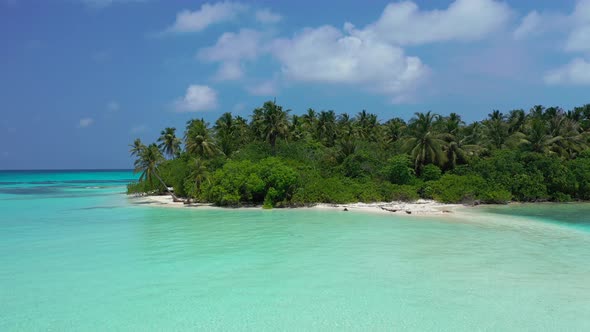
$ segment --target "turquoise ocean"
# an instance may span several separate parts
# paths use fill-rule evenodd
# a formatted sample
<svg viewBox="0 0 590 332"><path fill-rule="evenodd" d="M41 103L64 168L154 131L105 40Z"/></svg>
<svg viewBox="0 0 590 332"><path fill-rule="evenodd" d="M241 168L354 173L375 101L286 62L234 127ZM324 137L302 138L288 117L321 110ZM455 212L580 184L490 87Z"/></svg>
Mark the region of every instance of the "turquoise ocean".
<svg viewBox="0 0 590 332"><path fill-rule="evenodd" d="M422 217L306 209L287 210L171 208L146 206L124 195L126 183L137 178L131 171L0 171L0 331L441 331L590 331L590 204L538 204L478 208L446 217Z"/></svg>

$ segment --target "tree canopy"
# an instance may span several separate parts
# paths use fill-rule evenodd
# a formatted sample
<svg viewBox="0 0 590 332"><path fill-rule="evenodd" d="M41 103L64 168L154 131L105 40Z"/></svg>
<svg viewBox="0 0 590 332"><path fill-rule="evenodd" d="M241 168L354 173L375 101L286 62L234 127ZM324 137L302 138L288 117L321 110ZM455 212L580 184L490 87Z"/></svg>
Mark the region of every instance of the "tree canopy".
<svg viewBox="0 0 590 332"><path fill-rule="evenodd" d="M329 110L317 111L311 108L297 116L271 100L253 110L249 119L224 113L211 125L202 119L191 119L187 123L182 140L176 137L176 128L164 128L156 144L144 145L138 138L130 145L130 153L137 158L136 171L141 172L140 182L129 185L129 192L164 191L164 185L172 186L177 195L221 205L263 204L267 206L293 206L322 202L388 201L397 199L410 200L422 197L447 202L480 202L501 203L512 201L564 201L590 198L590 104L567 111L557 107L534 106L528 111L518 109L505 112L493 109L485 119L466 124L458 113L443 115L432 112L418 112L407 121L398 117L379 119L377 115L363 109L354 116ZM157 175L163 181L153 181Z"/></svg>

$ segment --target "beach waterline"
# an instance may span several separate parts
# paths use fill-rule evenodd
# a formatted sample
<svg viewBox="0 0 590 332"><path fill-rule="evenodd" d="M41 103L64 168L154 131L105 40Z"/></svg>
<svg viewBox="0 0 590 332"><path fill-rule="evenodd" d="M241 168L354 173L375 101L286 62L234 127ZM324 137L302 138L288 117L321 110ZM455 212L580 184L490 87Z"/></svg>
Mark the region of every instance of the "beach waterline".
<svg viewBox="0 0 590 332"><path fill-rule="evenodd" d="M484 330L588 330L590 306L590 233L554 224L539 222L529 218L473 212L462 217L456 216L414 218L402 215L318 210L273 210L169 209L132 204L122 192L124 187L89 183L54 189L49 193L20 194L15 190L0 193L0 207L3 213L0 223L0 330L217 330L448 330L461 331Z"/></svg>

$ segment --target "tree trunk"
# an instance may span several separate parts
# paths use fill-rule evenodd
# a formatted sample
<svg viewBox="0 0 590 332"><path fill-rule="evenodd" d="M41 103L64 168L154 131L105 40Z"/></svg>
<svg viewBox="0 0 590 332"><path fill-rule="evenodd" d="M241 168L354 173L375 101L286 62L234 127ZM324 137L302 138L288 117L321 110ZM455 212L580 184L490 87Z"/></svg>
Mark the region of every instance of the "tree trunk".
<svg viewBox="0 0 590 332"><path fill-rule="evenodd" d="M166 189L166 190L172 197L174 202L183 202L183 200L179 199L174 193L169 190L167 185L157 173L154 169L153 175L154 174L160 182Z"/></svg>
<svg viewBox="0 0 590 332"><path fill-rule="evenodd" d="M270 141L272 153L273 156L277 155L276 154L276 141L277 137L275 135L271 135L270 137Z"/></svg>

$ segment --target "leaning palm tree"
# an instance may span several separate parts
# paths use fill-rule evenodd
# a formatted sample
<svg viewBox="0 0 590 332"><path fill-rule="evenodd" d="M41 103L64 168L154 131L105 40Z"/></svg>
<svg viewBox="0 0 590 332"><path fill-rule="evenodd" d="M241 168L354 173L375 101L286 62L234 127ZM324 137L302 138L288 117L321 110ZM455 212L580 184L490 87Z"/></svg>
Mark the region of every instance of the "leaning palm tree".
<svg viewBox="0 0 590 332"><path fill-rule="evenodd" d="M173 158L179 155L181 150L180 146L181 142L179 138L177 138L175 133L177 129L172 127L168 127L161 131L161 135L156 142L160 143L158 146L161 151L166 155Z"/></svg>
<svg viewBox="0 0 590 332"><path fill-rule="evenodd" d="M188 153L199 157L209 158L221 152L210 136L207 124L203 119L194 119L187 122L187 128L185 134L185 145Z"/></svg>
<svg viewBox="0 0 590 332"><path fill-rule="evenodd" d="M287 138L289 134L289 122L287 117L289 110L283 111L282 107L278 105L273 101L269 101L264 103L263 107L258 110L253 118L254 125L258 130L261 137L270 144L273 154L276 154L276 143L279 138Z"/></svg>
<svg viewBox="0 0 590 332"><path fill-rule="evenodd" d="M128 145L131 147L130 152L129 150L131 156L139 156L142 150L146 148L146 146L142 143L141 139L137 138L136 138L133 143L134 144Z"/></svg>
<svg viewBox="0 0 590 332"><path fill-rule="evenodd" d="M178 198L169 190L167 185L159 175L158 172L158 167L165 159L158 147L155 143L143 148L137 156L137 158L134 164L134 173L141 173L139 181L145 181L152 184L155 177L158 180L163 188L173 197L174 201L178 201Z"/></svg>
<svg viewBox="0 0 590 332"><path fill-rule="evenodd" d="M436 132L434 128L435 119L439 116L430 111L426 113L415 112L415 117L410 120L404 144L404 150L411 155L416 172L420 173L423 167L429 163L433 163L442 166L444 161L443 147L445 143L441 138L440 133Z"/></svg>

